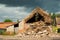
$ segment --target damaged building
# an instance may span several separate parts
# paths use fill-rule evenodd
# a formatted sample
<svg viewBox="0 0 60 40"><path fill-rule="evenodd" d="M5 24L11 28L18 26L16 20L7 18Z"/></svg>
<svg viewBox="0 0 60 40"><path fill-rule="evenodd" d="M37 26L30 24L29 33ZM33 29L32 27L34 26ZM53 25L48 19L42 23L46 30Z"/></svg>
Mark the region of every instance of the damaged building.
<svg viewBox="0 0 60 40"><path fill-rule="evenodd" d="M19 32L24 32L28 30L32 31L32 30L36 32L42 30L48 29L50 31L48 27L45 27L51 25L52 20L49 14L42 9L38 7L32 11L31 14L30 14L19 23Z"/></svg>

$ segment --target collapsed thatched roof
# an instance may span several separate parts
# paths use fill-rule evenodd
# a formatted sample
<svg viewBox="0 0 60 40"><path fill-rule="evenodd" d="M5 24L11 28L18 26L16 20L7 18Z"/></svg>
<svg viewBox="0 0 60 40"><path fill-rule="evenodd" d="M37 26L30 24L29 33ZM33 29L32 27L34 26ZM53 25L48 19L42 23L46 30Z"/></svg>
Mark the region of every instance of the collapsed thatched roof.
<svg viewBox="0 0 60 40"><path fill-rule="evenodd" d="M34 14L38 12L38 13L44 17L45 22L51 23L51 18L49 14L42 9L38 7L32 11L30 15L28 15L25 19L21 20L25 22L25 23L34 16Z"/></svg>

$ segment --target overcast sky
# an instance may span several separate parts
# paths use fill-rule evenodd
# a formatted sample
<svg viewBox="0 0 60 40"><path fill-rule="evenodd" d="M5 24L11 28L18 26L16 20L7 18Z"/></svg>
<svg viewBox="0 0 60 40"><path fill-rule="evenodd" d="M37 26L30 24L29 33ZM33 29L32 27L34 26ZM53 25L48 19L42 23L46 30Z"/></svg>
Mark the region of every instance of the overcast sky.
<svg viewBox="0 0 60 40"><path fill-rule="evenodd" d="M4 19L9 18L13 20L14 21L18 20L17 19L21 20L29 14L32 10L38 6L45 10L48 10L48 12L55 12L53 13L58 12L60 12L60 0L0 0L0 21L3 21Z"/></svg>

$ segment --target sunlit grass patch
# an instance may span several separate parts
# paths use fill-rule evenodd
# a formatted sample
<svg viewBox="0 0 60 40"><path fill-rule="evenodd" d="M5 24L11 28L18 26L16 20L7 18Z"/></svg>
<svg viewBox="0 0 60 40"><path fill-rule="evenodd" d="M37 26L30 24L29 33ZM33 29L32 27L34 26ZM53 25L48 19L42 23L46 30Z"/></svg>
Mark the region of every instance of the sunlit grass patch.
<svg viewBox="0 0 60 40"><path fill-rule="evenodd" d="M53 30L51 31L55 32L59 29L58 28L57 26L52 26L53 28Z"/></svg>

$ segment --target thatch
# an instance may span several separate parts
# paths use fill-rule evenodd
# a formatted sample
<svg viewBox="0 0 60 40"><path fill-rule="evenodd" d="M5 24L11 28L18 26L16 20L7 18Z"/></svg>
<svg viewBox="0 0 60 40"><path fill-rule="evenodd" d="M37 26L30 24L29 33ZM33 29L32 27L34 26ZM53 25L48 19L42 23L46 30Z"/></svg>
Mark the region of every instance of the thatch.
<svg viewBox="0 0 60 40"><path fill-rule="evenodd" d="M50 23L52 22L50 21L52 21L50 16L49 13L46 12L42 9L38 7L32 11L30 15L28 15L25 19L21 20L25 22L25 23L34 16L34 14L38 12L38 13L44 17L45 22Z"/></svg>
<svg viewBox="0 0 60 40"><path fill-rule="evenodd" d="M19 29L22 30L23 29L24 30L24 33L28 28L29 30L32 31L30 30L30 27L37 28L35 29L37 32L38 28L41 28L39 29L40 30L42 29L42 26L45 26L46 23L48 23L50 25L51 22L52 22L52 20L49 14L42 9L38 7L38 8L35 9L31 13L30 15L27 16L26 18L21 21L19 25L20 28ZM33 17L35 15L36 16L36 14L38 13L38 15L41 15L39 16L39 20L38 21L34 21L35 19L34 19L35 17ZM33 21L35 22L30 23L29 21L32 21L31 18L34 19ZM44 18L44 20L42 20L40 19L41 17L40 16L42 16L42 18ZM27 22L28 21L28 22ZM29 23L28 22L29 22Z"/></svg>

